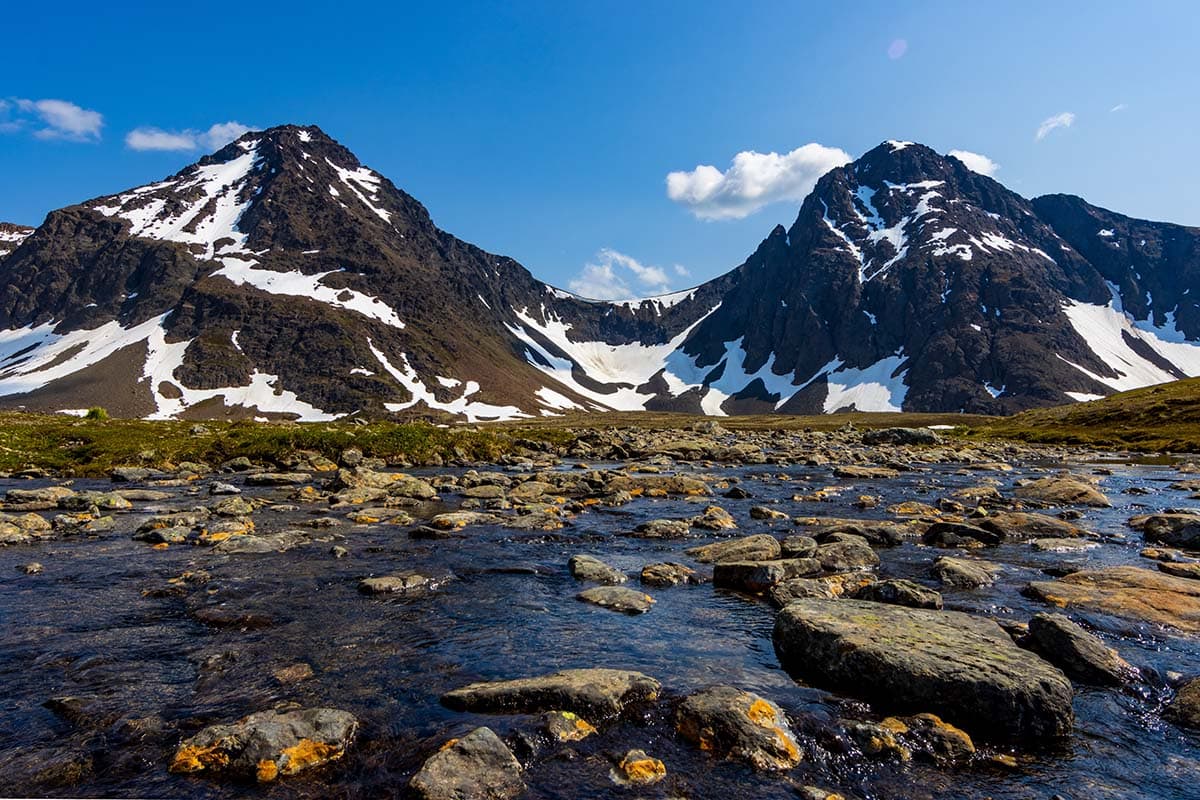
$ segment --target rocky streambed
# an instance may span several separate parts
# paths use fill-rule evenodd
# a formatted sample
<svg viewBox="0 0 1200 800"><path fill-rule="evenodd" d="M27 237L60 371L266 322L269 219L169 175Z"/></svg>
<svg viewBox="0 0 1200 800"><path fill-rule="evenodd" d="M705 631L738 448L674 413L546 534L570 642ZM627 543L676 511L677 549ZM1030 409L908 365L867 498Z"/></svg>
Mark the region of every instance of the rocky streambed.
<svg viewBox="0 0 1200 800"><path fill-rule="evenodd" d="M0 794L30 796L581 798L621 797L908 798L1178 798L1194 793L1200 702L1200 500L1200 475L1184 459L1141 463L1127 455L944 441L928 430L730 433L707 421L688 431L613 430L587 433L563 448L536 443L493 464L388 465L349 449L336 461L303 451L262 463L168 464L152 459L117 470L109 481L64 480L37 473L0 478L0 682Z"/></svg>

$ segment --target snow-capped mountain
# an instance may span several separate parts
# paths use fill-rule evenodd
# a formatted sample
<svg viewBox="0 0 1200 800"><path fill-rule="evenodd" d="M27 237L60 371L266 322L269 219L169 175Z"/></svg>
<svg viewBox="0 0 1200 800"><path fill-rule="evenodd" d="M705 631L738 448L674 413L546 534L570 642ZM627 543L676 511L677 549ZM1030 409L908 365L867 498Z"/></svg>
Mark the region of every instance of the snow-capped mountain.
<svg viewBox="0 0 1200 800"><path fill-rule="evenodd" d="M1011 411L1200 373L1200 309L1188 299L1200 268L1200 230L1128 219L1058 195L1029 201L921 145L890 141L820 179L789 230L777 227L742 266L695 289L648 300L609 303L586 300L541 283L511 258L492 255L437 229L424 208L315 127L283 126L245 136L166 180L53 212L35 232L0 226L0 293L0 403L40 410L71 410L101 404L114 413L147 417L288 416L317 421L354 413L423 412L472 420L556 414L567 410L658 409L724 414L756 411L923 410Z"/></svg>

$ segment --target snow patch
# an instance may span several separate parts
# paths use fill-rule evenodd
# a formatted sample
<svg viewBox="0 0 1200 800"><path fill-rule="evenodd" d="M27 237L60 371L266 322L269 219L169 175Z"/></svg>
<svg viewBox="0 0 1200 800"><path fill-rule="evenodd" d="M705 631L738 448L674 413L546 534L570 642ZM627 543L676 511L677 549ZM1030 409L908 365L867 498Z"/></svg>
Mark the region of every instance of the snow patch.
<svg viewBox="0 0 1200 800"><path fill-rule="evenodd" d="M510 420L530 417L515 406L501 406L468 399L480 390L480 385L474 381L468 381L462 394L457 398L448 402L439 401L427 387L410 364L405 353L398 354L399 366L394 365L391 360L368 339L367 343L373 354L387 373L411 394L410 400L402 402L383 404L387 410L394 412L410 408L423 402L428 408L466 417L469 422L484 420Z"/></svg>
<svg viewBox="0 0 1200 800"><path fill-rule="evenodd" d="M902 351L894 355L880 360L862 369L840 366L826 374L828 393L823 405L824 413L831 413L852 406L859 411L874 412L878 411L901 412L908 388L904 382L908 369L901 369L905 359Z"/></svg>
<svg viewBox="0 0 1200 800"><path fill-rule="evenodd" d="M297 270L285 272L256 268L256 262L231 255L217 259L223 266L212 275L224 277L239 286L247 284L270 294L304 297L355 312L401 330L406 326L391 307L377 298L348 288L337 288L324 285L322 279L341 270L333 270L309 275Z"/></svg>
<svg viewBox="0 0 1200 800"><path fill-rule="evenodd" d="M1058 356L1064 361L1095 380L1117 391L1123 391L1176 380L1178 376L1138 354L1128 343L1128 339L1137 340L1188 377L1200 376L1200 343L1189 341L1177 327L1172 312L1163 326L1156 326L1149 320L1139 322L1123 309L1119 293L1114 285L1108 284L1112 296L1108 305L1095 305L1071 300L1064 305L1064 311L1072 326L1098 358L1118 373L1117 377L1101 376Z"/></svg>

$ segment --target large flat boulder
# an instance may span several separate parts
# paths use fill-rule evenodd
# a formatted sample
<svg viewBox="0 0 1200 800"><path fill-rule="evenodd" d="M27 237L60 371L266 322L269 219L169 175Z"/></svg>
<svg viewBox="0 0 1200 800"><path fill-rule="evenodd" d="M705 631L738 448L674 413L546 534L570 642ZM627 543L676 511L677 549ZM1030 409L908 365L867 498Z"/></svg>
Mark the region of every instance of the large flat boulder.
<svg viewBox="0 0 1200 800"><path fill-rule="evenodd" d="M504 681L475 683L442 695L442 703L451 709L471 712L532 713L564 710L590 717L616 716L631 705L652 701L658 697L662 685L656 680L639 672L602 668L564 670L550 675Z"/></svg>
<svg viewBox="0 0 1200 800"><path fill-rule="evenodd" d="M773 638L780 661L789 672L816 685L854 695L890 711L932 712L975 734L998 739L1052 738L1070 733L1073 722L1071 683L1063 673L1032 653L1019 649L996 622L960 612L917 609L853 600L800 599L788 604L777 616Z"/></svg>
<svg viewBox="0 0 1200 800"><path fill-rule="evenodd" d="M1080 571L1056 580L1031 582L1023 591L1027 595L1062 608L1096 611L1128 619L1166 626L1188 633L1200 633L1200 581L1168 575L1158 571L1130 566Z"/></svg>

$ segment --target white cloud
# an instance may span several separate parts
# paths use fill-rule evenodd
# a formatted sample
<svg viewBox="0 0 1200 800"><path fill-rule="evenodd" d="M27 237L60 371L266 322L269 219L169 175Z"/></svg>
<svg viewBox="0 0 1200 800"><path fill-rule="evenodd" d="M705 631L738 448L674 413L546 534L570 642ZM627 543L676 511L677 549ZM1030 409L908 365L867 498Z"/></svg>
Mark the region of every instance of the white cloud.
<svg viewBox="0 0 1200 800"><path fill-rule="evenodd" d="M11 103L6 102L0 111L7 112L14 107L20 116L14 120L5 121L4 131L10 132L20 129L31 123L40 126L32 133L35 137L45 139L60 139L74 141L96 141L100 139L100 132L103 125L103 115L97 111L85 109L71 102L57 99L16 99Z"/></svg>
<svg viewBox="0 0 1200 800"><path fill-rule="evenodd" d="M126 146L133 150L142 151L190 151L200 149L217 150L252 129L235 121L215 124L205 131L186 130L180 131L166 131L153 127L139 127L129 132L125 138Z"/></svg>
<svg viewBox="0 0 1200 800"><path fill-rule="evenodd" d="M131 149L141 151L183 151L195 149L196 145L195 137L189 133L173 133L150 127L142 127L129 132L125 138L126 146Z"/></svg>
<svg viewBox="0 0 1200 800"><path fill-rule="evenodd" d="M673 267L675 274L681 277L689 277L691 273L687 268L682 265L676 264Z"/></svg>
<svg viewBox="0 0 1200 800"><path fill-rule="evenodd" d="M897 60L901 58L906 54L908 47L908 43L904 38L899 38L892 41L888 48L887 53L890 60Z"/></svg>
<svg viewBox="0 0 1200 800"><path fill-rule="evenodd" d="M1063 112L1045 119L1038 128L1035 136L1035 140L1039 141L1045 138L1049 133L1058 128L1067 127L1071 127L1076 119L1075 114L1071 112Z"/></svg>
<svg viewBox="0 0 1200 800"><path fill-rule="evenodd" d="M1128 106L1124 103L1119 103L1110 109L1110 112L1121 112L1127 110Z"/></svg>
<svg viewBox="0 0 1200 800"><path fill-rule="evenodd" d="M984 155L964 150L950 150L947 154L962 162L967 168L975 172L993 178L1001 166L988 157Z"/></svg>
<svg viewBox="0 0 1200 800"><path fill-rule="evenodd" d="M217 150L251 131L253 129L236 121L214 124L200 136L201 143L210 149Z"/></svg>
<svg viewBox="0 0 1200 800"><path fill-rule="evenodd" d="M811 142L785 154L744 151L735 155L729 168L723 172L712 165L699 165L694 170L670 172L666 179L668 198L688 208L699 219L720 220L745 218L770 203L780 201L801 201L812 189L818 179L827 172L852 160L846 152Z"/></svg>
<svg viewBox="0 0 1200 800"><path fill-rule="evenodd" d="M609 248L604 248L597 253L594 260L585 265L578 276L569 282L570 291L586 298L600 300L626 300L641 296L649 296L667 293L670 289L669 280L665 270L659 267L643 264L633 257ZM676 264L675 271L681 275L686 274L686 269ZM630 282L636 283L636 287L631 287Z"/></svg>

